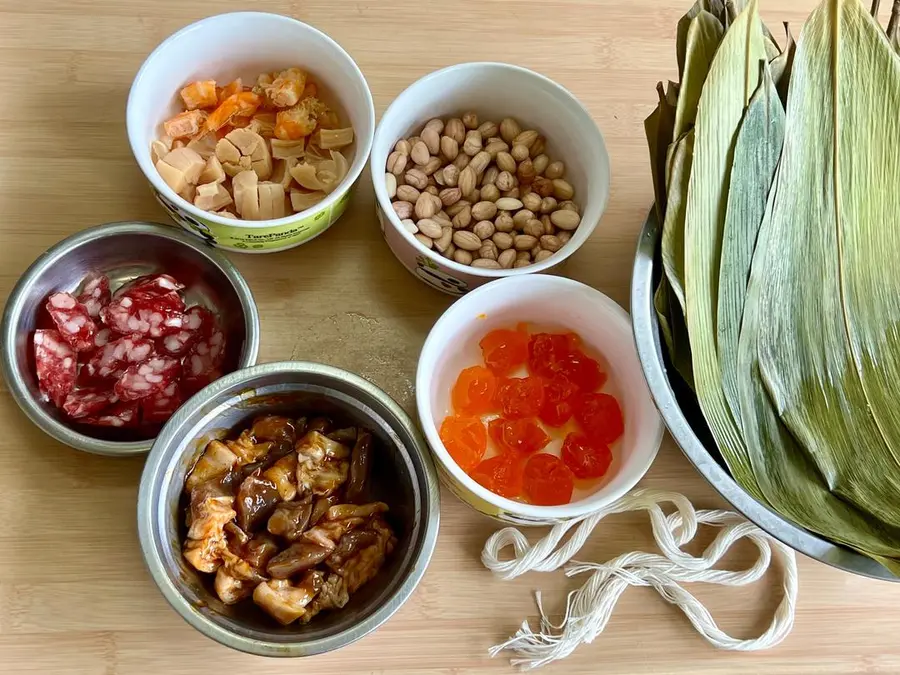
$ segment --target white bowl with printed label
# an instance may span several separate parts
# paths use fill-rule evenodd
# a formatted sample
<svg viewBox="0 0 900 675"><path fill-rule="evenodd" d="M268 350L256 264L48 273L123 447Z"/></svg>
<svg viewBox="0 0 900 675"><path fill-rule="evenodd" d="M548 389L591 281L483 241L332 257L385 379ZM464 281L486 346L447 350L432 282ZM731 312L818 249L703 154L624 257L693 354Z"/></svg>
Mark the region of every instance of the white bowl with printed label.
<svg viewBox="0 0 900 675"><path fill-rule="evenodd" d="M132 151L156 198L178 224L217 247L240 252L268 253L295 247L312 239L328 229L345 211L354 184L366 163L371 147L375 128L373 100L364 76L349 54L328 36L311 26L285 16L256 12L239 12L212 16L185 27L162 42L145 61L133 82L127 105L127 130ZM307 71L321 91L327 92L325 100L337 109L342 123L354 127L354 144L344 150L350 165L348 174L324 200L302 212L271 220L244 220L227 218L202 210L173 191L160 176L151 158L151 142L162 136L162 123L181 111L179 92L186 84L199 79L214 79L225 84L240 76L245 83L256 81L258 74L297 66Z"/></svg>
<svg viewBox="0 0 900 675"><path fill-rule="evenodd" d="M546 271L560 264L580 247L591 235L607 205L610 179L609 160L602 134L586 109L569 91L546 77L525 68L503 63L476 62L456 65L431 73L413 84L397 97L382 117L375 134L370 163L377 203L376 209L383 235L390 249L403 265L420 280L448 294L460 295L496 278ZM499 122L506 117L514 117L524 129L534 129L546 138L546 154L553 160L562 160L566 167L565 179L575 188L574 200L581 208L581 223L564 246L549 258L526 267L496 270L468 266L447 258L422 244L403 225L392 207L385 182L386 162L397 141L419 132L430 119L458 117L470 110L478 114L479 120Z"/></svg>
<svg viewBox="0 0 900 675"><path fill-rule="evenodd" d="M563 277L541 274L493 281L470 292L452 305L438 320L427 337L419 359L416 382L418 416L425 436L437 462L442 481L458 498L482 514L517 525L540 525L583 515L608 505L628 493L643 477L655 459L663 434L663 423L652 400L636 352L629 315L611 299L591 287ZM616 396L624 417L624 433L611 447L614 460L603 478L583 488L576 487L570 503L556 506L540 506L502 497L479 484L456 463L441 441L439 429L444 418L452 413L451 390L462 369L483 363L479 342L488 332L500 328L513 328L522 321L535 331L574 332L580 336L585 351L599 360L609 377L601 390ZM550 433L552 440L542 452L559 455L562 438Z"/></svg>

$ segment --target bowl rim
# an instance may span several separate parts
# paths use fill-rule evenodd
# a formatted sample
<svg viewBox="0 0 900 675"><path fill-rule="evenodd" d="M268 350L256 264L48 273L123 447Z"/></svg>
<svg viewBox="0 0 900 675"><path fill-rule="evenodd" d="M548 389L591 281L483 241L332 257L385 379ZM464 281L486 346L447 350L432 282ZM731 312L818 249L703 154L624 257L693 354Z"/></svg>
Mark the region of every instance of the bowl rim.
<svg viewBox="0 0 900 675"><path fill-rule="evenodd" d="M300 219L307 219L330 208L349 191L368 163L375 132L375 110L372 92L364 75L356 62L343 47L327 34L311 25L288 16L266 12L243 11L222 13L203 18L179 29L156 46L143 62L132 83L126 105L126 130L133 156L143 174L153 187L171 202L194 216L224 226L253 229L288 225ZM319 203L303 211L280 218L254 221L237 218L226 218L200 209L177 194L161 177L149 160L143 161L138 149L140 147L132 120L138 115L134 101L136 91L141 85L154 61L173 42L187 33L218 22L250 17L291 24L317 35L333 48L338 56L345 59L351 70L363 85L366 109L369 125L369 133L363 139L354 128L354 136L357 143L360 161L353 164L340 184Z"/></svg>
<svg viewBox="0 0 900 675"><path fill-rule="evenodd" d="M462 470L449 454L439 437L437 426L430 409L430 403L424 394L418 394L417 399L417 408L421 426L431 449L444 469L470 492L487 503L513 515L541 521L555 521L585 515L609 505L626 494L642 480L651 467L659 451L664 431L662 419L656 414L657 429L648 442L652 447L643 464L632 479L625 481L615 489L603 486L587 497L564 505L552 506L542 506L523 503L502 497L483 487ZM545 274L530 276L527 283L559 287L561 293L575 289L587 290L596 302L595 308L605 313L615 324L617 329L623 329L631 341L631 323L628 313L617 303L599 290L570 278ZM422 348L422 354L433 344L435 334L440 325L456 320L454 314L464 310L470 298L476 300L482 295L490 293L502 285L516 283L520 293L528 292L520 286L524 281L516 279L505 279L490 282L471 291L445 311L432 328ZM424 368L421 353L416 380L416 392L431 391L432 374Z"/></svg>
<svg viewBox="0 0 900 675"><path fill-rule="evenodd" d="M257 307L250 288L235 266L223 255L197 238L170 225L140 221L121 221L94 226L69 236L42 253L22 274L11 292L4 309L0 333L3 342L0 360L0 371L15 401L33 424L58 441L76 449L94 454L110 456L131 456L146 453L154 443L153 439L125 442L103 440L75 431L46 413L17 374L15 344L17 326L25 299L35 278L54 265L70 251L92 240L108 236L128 234L143 234L165 238L186 246L205 257L226 276L239 298L243 312L246 338L237 368L244 368L255 363L258 355L260 336L260 325Z"/></svg>
<svg viewBox="0 0 900 675"><path fill-rule="evenodd" d="M873 560L852 550L835 544L793 523L757 501L739 485L723 467L718 464L694 432L682 411L667 375L653 302L653 276L656 268L655 255L661 231L655 208L651 207L638 239L631 283L631 307L635 341L641 366L651 394L669 433L686 458L717 493L749 520L776 539L800 553L841 570L879 580L900 582L889 570Z"/></svg>
<svg viewBox="0 0 900 675"><path fill-rule="evenodd" d="M162 429L146 461L140 481L137 508L138 533L145 565L160 591L173 609L191 626L206 636L224 645L243 652L263 656L294 657L315 655L344 647L364 637L385 623L409 598L420 582L431 560L436 545L440 522L440 488L436 469L422 434L401 406L383 390L362 377L339 368L319 363L302 361L283 361L256 365L229 374L211 384L183 405ZM283 643L256 639L236 634L214 623L189 603L170 580L158 551L159 534L154 526L156 519L153 501L159 498L156 483L157 476L170 473L176 459L174 437L183 421L224 390L269 373L315 374L342 380L365 392L385 406L392 417L415 442L409 452L417 452L422 462L423 495L426 503L418 514L424 521L420 542L408 574L385 601L361 621L336 634L305 642Z"/></svg>
<svg viewBox="0 0 900 675"><path fill-rule="evenodd" d="M453 71L466 70L494 69L518 72L547 84L555 93L589 122L589 127L593 129L593 137L584 141L594 145L609 178L601 194L596 195L599 205L598 217L591 223L581 223L578 228L586 228L585 240L577 246L568 247L568 242L557 253L543 261L531 264L527 267L497 270L463 265L447 258L426 247L404 228L392 207L383 181L375 179L384 173L383 167L375 166L374 154L370 152L369 165L377 204L383 212L391 226L421 255L457 273L493 279L529 274L544 271L561 263L574 253L592 235L608 207L611 179L609 155L602 132L588 110L572 92L548 77L530 69L509 63L490 61L477 61L456 64L434 71L411 83L391 103L382 116L374 135L372 148L379 144L384 134L384 120L404 106L404 100L415 88L444 76Z"/></svg>

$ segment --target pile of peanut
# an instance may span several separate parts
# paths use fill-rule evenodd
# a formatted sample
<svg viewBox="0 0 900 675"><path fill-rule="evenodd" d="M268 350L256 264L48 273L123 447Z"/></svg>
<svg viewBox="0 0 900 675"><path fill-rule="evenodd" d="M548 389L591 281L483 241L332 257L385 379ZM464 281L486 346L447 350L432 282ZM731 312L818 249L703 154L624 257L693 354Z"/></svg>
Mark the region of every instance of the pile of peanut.
<svg viewBox="0 0 900 675"><path fill-rule="evenodd" d="M572 200L574 189L565 179L565 167L562 161L551 161L545 152L545 139L535 130L523 130L513 118L505 118L498 124L488 121L479 124L477 113L467 112L460 118L430 120L418 135L399 140L387 160L385 180L392 207L406 229L423 245L460 264L489 269L506 269L523 267L548 259L568 241L581 220L579 208Z"/></svg>

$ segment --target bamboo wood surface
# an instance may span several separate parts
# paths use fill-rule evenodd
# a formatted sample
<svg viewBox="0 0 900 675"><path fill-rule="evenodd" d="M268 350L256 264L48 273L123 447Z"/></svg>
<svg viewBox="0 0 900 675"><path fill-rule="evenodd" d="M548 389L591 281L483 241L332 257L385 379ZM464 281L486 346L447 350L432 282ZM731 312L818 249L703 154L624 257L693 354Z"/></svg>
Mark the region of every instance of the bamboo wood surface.
<svg viewBox="0 0 900 675"><path fill-rule="evenodd" d="M626 307L635 238L653 196L642 122L655 103L655 81L675 77L675 25L690 0L469 0L438 3L398 0L225 3L117 0L0 0L0 297L5 298L28 264L56 241L91 224L122 220L167 220L132 158L125 135L124 106L131 80L146 55L169 33L210 13L250 8L288 14L317 26L340 42L359 63L372 88L378 115L410 82L439 67L470 60L504 60L538 70L570 89L588 108L606 136L613 174L609 207L594 235L561 272L602 290ZM103 674L240 672L254 675L386 673L436 675L512 672L504 658L487 659L487 648L513 634L523 619L536 616L531 591L540 588L551 611L558 611L574 583L560 574L530 574L515 582L498 582L479 564L480 547L497 526L443 493L441 533L433 561L417 592L389 623L367 638L340 651L300 662L265 659L233 652L200 636L168 607L144 569L136 537L135 502L143 459L116 460L82 454L53 442L27 421L0 385L0 672ZM415 361L428 329L452 300L415 281L387 251L374 217L373 192L366 171L348 213L335 227L310 244L279 255L232 257L252 287L259 304L263 333L260 360L313 359L351 369L371 379L412 411ZM648 589L630 589L622 599L605 634L547 673L900 673L900 586L853 577L801 556L799 602L794 633L770 653L718 653L697 636L681 614ZM780 597L773 573L750 589L692 588L726 630L747 638L764 630ZM726 506L667 438L644 485L682 491L700 507ZM601 526L579 559L605 560L627 551L653 549L645 514L616 515ZM781 41L780 20L790 20L795 34L815 0L764 0L761 14ZM755 549L737 549L728 562L747 565ZM528 111L509 111L526 120Z"/></svg>

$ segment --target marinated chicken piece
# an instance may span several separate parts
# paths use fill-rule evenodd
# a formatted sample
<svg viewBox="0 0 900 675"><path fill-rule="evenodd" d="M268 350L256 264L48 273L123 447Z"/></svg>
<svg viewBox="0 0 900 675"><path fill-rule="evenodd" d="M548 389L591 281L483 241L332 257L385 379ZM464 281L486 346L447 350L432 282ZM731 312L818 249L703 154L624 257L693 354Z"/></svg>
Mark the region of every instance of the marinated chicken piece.
<svg viewBox="0 0 900 675"><path fill-rule="evenodd" d="M310 496L304 500L295 502L281 502L275 509L268 521L267 528L270 533L282 537L290 542L298 541L308 526L313 507Z"/></svg>
<svg viewBox="0 0 900 675"><path fill-rule="evenodd" d="M306 432L317 431L323 434L327 434L331 429L333 425L331 420L325 417L318 416L320 417L315 417L308 421Z"/></svg>
<svg viewBox="0 0 900 675"><path fill-rule="evenodd" d="M283 625L288 625L303 615L306 607L320 590L323 584L323 572L311 571L304 576L303 581L296 587L286 580L273 580L261 583L254 589L253 600L261 608L272 616Z"/></svg>
<svg viewBox="0 0 900 675"><path fill-rule="evenodd" d="M320 612L324 610L339 609L344 607L349 601L349 596L346 583L340 575L331 572L327 577L319 593L311 603L307 606L307 611L301 618L302 623L307 623Z"/></svg>
<svg viewBox="0 0 900 675"><path fill-rule="evenodd" d="M224 183L227 177L220 161L215 155L208 157L205 168L198 178L199 183L203 184L216 183Z"/></svg>
<svg viewBox="0 0 900 675"><path fill-rule="evenodd" d="M225 525L224 529L227 545L230 550L237 555L241 555L244 548L250 541L251 537L233 521Z"/></svg>
<svg viewBox="0 0 900 675"><path fill-rule="evenodd" d="M335 521L329 521L323 520L312 528L308 530L302 535L302 539L316 543L325 548L333 549L344 535L348 532L361 525L365 522L365 518L346 518L346 519Z"/></svg>
<svg viewBox="0 0 900 675"><path fill-rule="evenodd" d="M252 581L242 580L232 576L228 573L224 567L219 567L216 573L214 584L214 588L221 601L227 605L235 604L248 597L251 596L257 583Z"/></svg>
<svg viewBox="0 0 900 675"><path fill-rule="evenodd" d="M332 431L326 434L327 437L344 445L349 446L356 442L358 433L356 427L347 427Z"/></svg>
<svg viewBox="0 0 900 675"><path fill-rule="evenodd" d="M298 490L319 495L329 495L344 483L349 471L349 464L346 460L350 453L347 447L330 439L317 431L309 431L296 445L298 458L297 479Z"/></svg>
<svg viewBox="0 0 900 675"><path fill-rule="evenodd" d="M236 440L226 440L225 443L231 451L237 455L241 465L253 463L270 452L272 448L272 443L257 443L247 430L244 430Z"/></svg>
<svg viewBox="0 0 900 675"><path fill-rule="evenodd" d="M350 458L350 450L343 444L328 437L317 431L313 430L308 432L297 444L296 448L299 459L307 458L314 461L320 462L326 459L333 459L342 460Z"/></svg>
<svg viewBox="0 0 900 675"><path fill-rule="evenodd" d="M397 541L386 522L379 518L375 518L369 526L376 536L376 541L345 561L337 572L346 580L348 593L353 594L363 585L376 576L387 556L393 551Z"/></svg>
<svg viewBox="0 0 900 675"><path fill-rule="evenodd" d="M196 192L193 202L199 209L215 211L231 204L233 201L229 192L220 183L213 182L205 184L197 185Z"/></svg>
<svg viewBox="0 0 900 675"><path fill-rule="evenodd" d="M326 497L318 497L315 501L309 525L312 526L316 525L326 513L330 507L339 504L341 500L339 495L331 495Z"/></svg>
<svg viewBox="0 0 900 675"><path fill-rule="evenodd" d="M272 175L272 158L267 141L257 133L246 128L231 130L223 139L227 143L231 143L238 151L240 157L249 157L252 169L262 181L267 180ZM220 160L219 151L222 140L216 146L216 153ZM234 157L234 153L228 150L229 156Z"/></svg>
<svg viewBox="0 0 900 675"><path fill-rule="evenodd" d="M285 190L281 183L267 181L258 183L259 211L259 219L264 220L282 218L286 215L285 200Z"/></svg>
<svg viewBox="0 0 900 675"><path fill-rule="evenodd" d="M234 194L234 200L235 206L238 212L244 219L251 220L259 220L259 207L258 176L253 170L243 170L233 177L232 185ZM227 172L228 165L224 164Z"/></svg>
<svg viewBox="0 0 900 675"><path fill-rule="evenodd" d="M194 568L201 572L211 573L215 572L222 564L221 551L224 546L224 541L212 539L187 539L184 545L183 552L184 557Z"/></svg>
<svg viewBox="0 0 900 675"><path fill-rule="evenodd" d="M220 479L214 479L198 486L191 492L190 524L184 549L184 556L197 570L204 572L214 572L222 564L223 556L228 550L224 526L235 518L236 513L233 508L235 498L227 492Z"/></svg>
<svg viewBox="0 0 900 675"><path fill-rule="evenodd" d="M239 464L239 457L220 441L214 440L209 443L186 480L184 489L191 491L200 484L227 473Z"/></svg>
<svg viewBox="0 0 900 675"><path fill-rule="evenodd" d="M266 568L269 575L276 579L286 579L298 573L312 568L326 559L334 549L334 545L328 546L323 546L317 543L301 541L293 544L270 560Z"/></svg>
<svg viewBox="0 0 900 675"><path fill-rule="evenodd" d="M362 529L357 529L349 532L342 536L336 548L329 556L325 562L333 570L340 572L347 561L363 549L373 544L378 540L378 536L376 532L372 530Z"/></svg>
<svg viewBox="0 0 900 675"><path fill-rule="evenodd" d="M341 504L330 507L324 517L324 521L338 521L350 518L359 518L366 519L374 515L380 514L388 511L388 505L382 502L375 502L361 505L349 504Z"/></svg>
<svg viewBox="0 0 900 675"><path fill-rule="evenodd" d="M241 484L238 490L236 504L237 524L246 531L255 530L259 524L267 520L274 510L280 499L279 493L274 482L255 474L247 477Z"/></svg>
<svg viewBox="0 0 900 675"><path fill-rule="evenodd" d="M273 482L277 489L281 500L288 502L294 499L297 493L296 479L297 463L297 457L295 453L291 452L275 462L273 465L263 472L263 477Z"/></svg>
<svg viewBox="0 0 900 675"><path fill-rule="evenodd" d="M346 501L353 503L361 502L364 492L369 470L372 436L368 430L361 429L356 438L350 461L348 482L346 490Z"/></svg>
<svg viewBox="0 0 900 675"><path fill-rule="evenodd" d="M275 415L267 415L256 418L250 430L250 435L259 441L287 441L293 444L296 440L296 430L294 421L286 417Z"/></svg>

